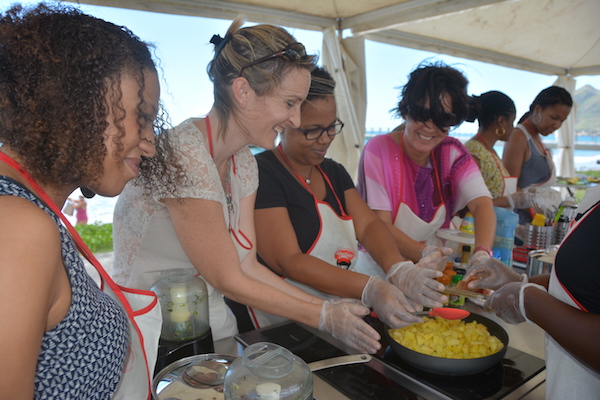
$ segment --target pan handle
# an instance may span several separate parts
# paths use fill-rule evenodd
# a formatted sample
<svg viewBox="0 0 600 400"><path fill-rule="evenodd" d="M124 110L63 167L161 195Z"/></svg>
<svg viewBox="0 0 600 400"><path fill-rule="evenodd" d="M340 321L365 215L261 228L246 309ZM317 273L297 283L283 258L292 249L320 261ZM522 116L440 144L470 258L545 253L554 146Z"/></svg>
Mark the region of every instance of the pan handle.
<svg viewBox="0 0 600 400"><path fill-rule="evenodd" d="M335 357L330 358L309 363L308 362L308 366L312 372L331 367L344 365L361 363L365 363L369 362L372 358L372 356L365 354L354 354L356 355L351 355Z"/></svg>

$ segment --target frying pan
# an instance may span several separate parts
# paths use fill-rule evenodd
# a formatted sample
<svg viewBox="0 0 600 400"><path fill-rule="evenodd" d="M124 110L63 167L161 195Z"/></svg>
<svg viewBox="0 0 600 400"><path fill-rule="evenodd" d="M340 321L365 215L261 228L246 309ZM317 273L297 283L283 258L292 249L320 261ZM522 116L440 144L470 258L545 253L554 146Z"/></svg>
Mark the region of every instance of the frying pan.
<svg viewBox="0 0 600 400"><path fill-rule="evenodd" d="M419 369L430 372L447 375L468 375L480 373L489 369L498 363L501 362L507 350L509 340L508 335L502 327L493 321L479 314L471 313L469 316L463 319L466 323L474 321L485 325L490 333L498 338L504 345L503 349L489 356L471 359L450 359L437 357L424 354L414 351L402 345L394 340L389 334L389 328L386 324L384 328L384 336L388 344L395 353L404 361Z"/></svg>

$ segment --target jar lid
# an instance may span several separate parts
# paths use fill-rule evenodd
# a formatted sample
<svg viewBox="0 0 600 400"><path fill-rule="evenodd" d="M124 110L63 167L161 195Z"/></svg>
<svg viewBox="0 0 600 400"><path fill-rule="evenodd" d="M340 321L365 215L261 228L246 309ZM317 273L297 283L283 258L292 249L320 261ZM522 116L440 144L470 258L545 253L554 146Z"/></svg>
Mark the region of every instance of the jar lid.
<svg viewBox="0 0 600 400"><path fill-rule="evenodd" d="M163 369L155 375L152 384L152 391L153 399L162 400L170 399L174 398L182 400L194 400L206 398L219 400L224 398L222 385L211 387L208 385L203 386L196 385L192 385L184 378L184 374L187 368L196 364L202 361L209 361L221 364L228 369L237 358L232 356L219 354L202 354L184 358L174 362Z"/></svg>
<svg viewBox="0 0 600 400"><path fill-rule="evenodd" d="M294 364L295 356L288 350L276 344L265 342L261 342L250 346L245 349L243 353L243 365L252 371L258 376L269 379L276 379L281 378L290 374L294 368Z"/></svg>

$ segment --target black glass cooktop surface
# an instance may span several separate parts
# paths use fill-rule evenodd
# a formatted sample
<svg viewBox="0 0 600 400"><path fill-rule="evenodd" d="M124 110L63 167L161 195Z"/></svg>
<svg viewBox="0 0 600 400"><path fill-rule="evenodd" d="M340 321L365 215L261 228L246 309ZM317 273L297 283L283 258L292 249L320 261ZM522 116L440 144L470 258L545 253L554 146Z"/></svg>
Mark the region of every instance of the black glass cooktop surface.
<svg viewBox="0 0 600 400"><path fill-rule="evenodd" d="M464 376L448 376L426 372L411 366L400 359L388 346L382 354L375 356L381 362L397 372L430 388L448 398L459 400L502 399L524 383L544 370L544 361L538 358L510 347L502 361L488 370L479 374ZM357 400L382 400L397 399L416 400L424 398L422 392L418 394L407 387L395 372L388 373L374 369L370 365L373 361L368 364L357 364L328 368L314 373L349 398ZM236 337L242 344L247 345L261 341L269 341L287 348L308 363L346 354L344 351L312 333L295 322L241 334Z"/></svg>

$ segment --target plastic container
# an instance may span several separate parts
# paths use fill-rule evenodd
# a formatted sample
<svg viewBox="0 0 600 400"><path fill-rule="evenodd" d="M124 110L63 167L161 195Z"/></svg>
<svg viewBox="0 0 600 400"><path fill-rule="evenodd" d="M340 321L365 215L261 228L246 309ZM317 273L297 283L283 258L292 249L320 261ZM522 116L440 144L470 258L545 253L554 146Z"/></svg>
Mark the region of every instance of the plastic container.
<svg viewBox="0 0 600 400"><path fill-rule="evenodd" d="M229 368L225 377L224 388L224 396L226 400L313 400L313 384L311 371L305 362L286 349L276 344L265 342L260 342L247 347L242 354Z"/></svg>
<svg viewBox="0 0 600 400"><path fill-rule="evenodd" d="M510 267L512 267L513 250L514 246L515 231L519 220L519 216L508 208L494 207L494 211L496 215L496 234L492 250L494 257L500 259L505 264Z"/></svg>
<svg viewBox="0 0 600 400"><path fill-rule="evenodd" d="M460 231L470 234L474 234L475 229L474 226L474 218L471 212L467 212L465 216L462 221L460 228Z"/></svg>
<svg viewBox="0 0 600 400"><path fill-rule="evenodd" d="M190 269L174 269L161 272L161 278L150 288L157 294L161 308L163 320L156 368L160 370L170 364L182 358L205 353L214 353L214 346L209 319L208 292L205 281L197 275L197 271Z"/></svg>
<svg viewBox="0 0 600 400"><path fill-rule="evenodd" d="M465 298L464 296L456 295L451 294L449 297L449 303L451 307L462 307L465 303ZM465 277L461 274L457 274L452 277L452 286L455 286Z"/></svg>
<svg viewBox="0 0 600 400"><path fill-rule="evenodd" d="M161 335L162 339L173 341L183 341L199 337L205 334L209 328L208 290L205 281L198 276L196 270L178 269L163 271L161 275L161 279L154 284L151 289L157 294L161 306L163 321Z"/></svg>

